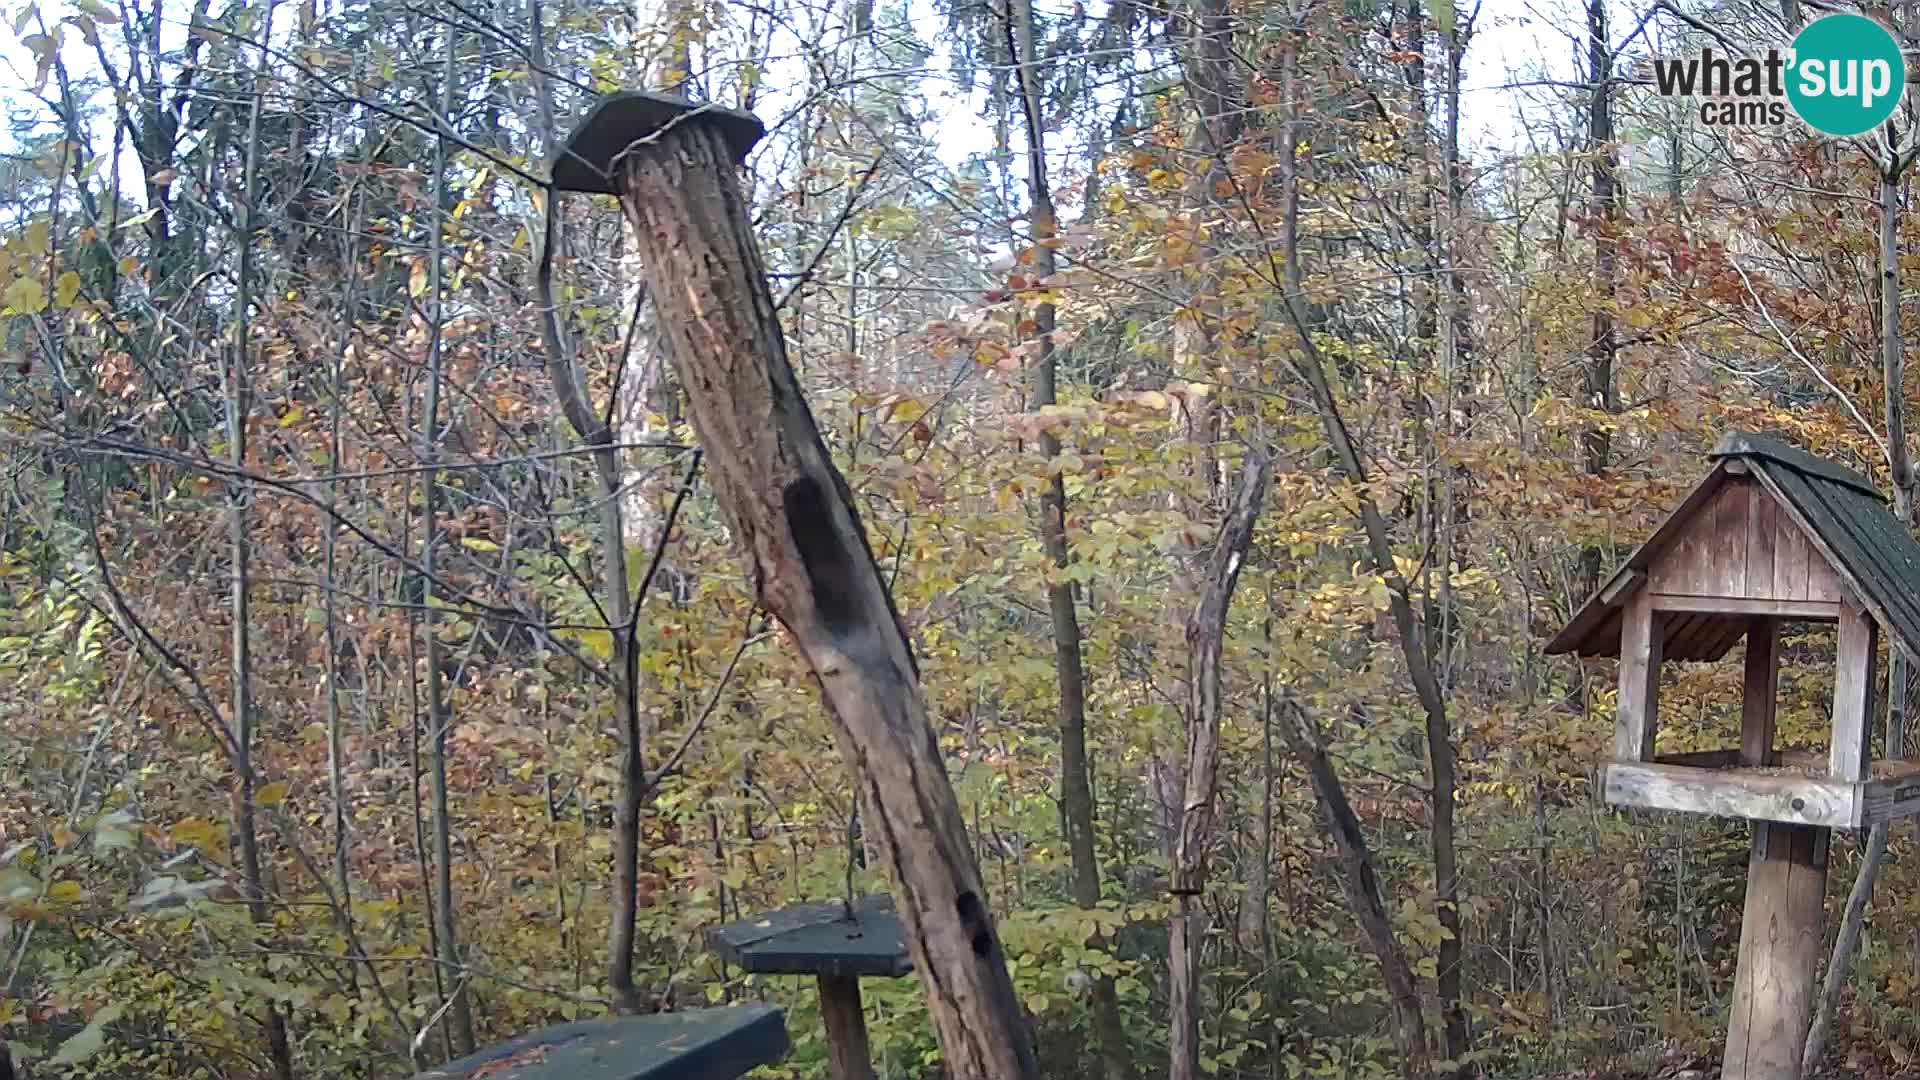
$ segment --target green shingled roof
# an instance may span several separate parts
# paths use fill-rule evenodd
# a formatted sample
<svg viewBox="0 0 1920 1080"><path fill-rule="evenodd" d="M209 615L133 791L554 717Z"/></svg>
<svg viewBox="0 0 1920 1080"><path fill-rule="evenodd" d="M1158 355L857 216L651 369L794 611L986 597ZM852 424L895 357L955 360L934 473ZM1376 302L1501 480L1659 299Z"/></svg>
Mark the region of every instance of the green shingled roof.
<svg viewBox="0 0 1920 1080"><path fill-rule="evenodd" d="M1613 606L1630 575L1644 570L1707 493L1723 481L1727 461L1744 461L1763 487L1790 509L1815 547L1886 632L1890 641L1920 663L1920 542L1890 513L1885 499L1866 476L1767 436L1736 432L1725 435L1710 455L1716 468L1549 643L1545 652L1617 656L1619 618ZM1734 637L1717 644L1717 654L1724 654Z"/></svg>

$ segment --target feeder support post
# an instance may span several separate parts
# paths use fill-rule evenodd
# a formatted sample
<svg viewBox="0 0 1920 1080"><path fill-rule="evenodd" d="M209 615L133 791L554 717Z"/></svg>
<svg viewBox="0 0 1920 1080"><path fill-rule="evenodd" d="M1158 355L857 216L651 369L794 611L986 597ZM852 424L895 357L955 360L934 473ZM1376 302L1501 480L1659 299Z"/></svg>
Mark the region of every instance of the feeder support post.
<svg viewBox="0 0 1920 1080"><path fill-rule="evenodd" d="M1729 1029L1722 1070L1723 1080L1801 1080L1801 1058L1816 999L1816 971L1824 941L1824 901L1830 832L1829 828L1755 820L1736 978L1730 1006Z"/></svg>
<svg viewBox="0 0 1920 1080"><path fill-rule="evenodd" d="M875 1080L858 976L821 974L817 978L819 1005L826 1030L829 1055L829 1075L835 1080Z"/></svg>

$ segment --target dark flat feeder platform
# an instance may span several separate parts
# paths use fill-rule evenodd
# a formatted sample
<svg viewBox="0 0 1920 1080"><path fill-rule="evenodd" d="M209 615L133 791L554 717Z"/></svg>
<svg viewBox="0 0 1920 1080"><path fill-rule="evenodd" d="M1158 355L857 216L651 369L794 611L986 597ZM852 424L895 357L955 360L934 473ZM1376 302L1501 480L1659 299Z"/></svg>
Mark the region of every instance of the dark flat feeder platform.
<svg viewBox="0 0 1920 1080"><path fill-rule="evenodd" d="M622 91L604 97L584 116L550 162L551 183L557 190L618 195L615 159L635 143L655 135L670 125L698 123L716 124L739 162L766 132L763 123L753 114L708 103L697 103L684 98L639 91Z"/></svg>
<svg viewBox="0 0 1920 1080"><path fill-rule="evenodd" d="M749 973L896 977L911 973L912 965L904 939L904 928L889 895L858 897L850 907L841 900L793 906L707 931L708 945L721 956Z"/></svg>
<svg viewBox="0 0 1920 1080"><path fill-rule="evenodd" d="M778 1061L788 1050L789 1042L782 1010L770 1005L752 1004L649 1015L582 1021L550 1027L488 1048L417 1076L413 1080L462 1080L481 1076L491 1080L732 1080L755 1068Z"/></svg>

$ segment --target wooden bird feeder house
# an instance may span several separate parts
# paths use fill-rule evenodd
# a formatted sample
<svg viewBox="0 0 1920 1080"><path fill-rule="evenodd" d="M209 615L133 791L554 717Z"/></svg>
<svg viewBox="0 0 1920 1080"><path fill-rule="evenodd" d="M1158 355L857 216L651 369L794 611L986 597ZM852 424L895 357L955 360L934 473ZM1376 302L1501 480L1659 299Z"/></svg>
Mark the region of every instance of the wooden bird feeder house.
<svg viewBox="0 0 1920 1080"><path fill-rule="evenodd" d="M710 948L749 973L816 975L820 1012L827 1032L832 1077L836 1080L873 1080L873 1072L859 984L861 976L898 977L912 972L903 927L889 897L881 895L854 900L795 905L710 930L707 935Z"/></svg>
<svg viewBox="0 0 1920 1080"><path fill-rule="evenodd" d="M1872 761L1869 747L1877 642L1882 631L1908 659L1920 659L1920 548L1866 477L1772 439L1736 432L1720 440L1708 475L1547 646L1546 652L1618 658L1618 704L1612 754L1600 769L1604 800L1611 805L1749 819L1754 822L1746 903L1723 1075L1728 1080L1800 1080L1801 1055L1815 1003L1829 837L1832 828L1858 829L1920 812L1920 762ZM1690 753L1657 754L1659 673L1663 661L1717 661L1742 640L1746 641L1740 746ZM1781 626L1789 621L1837 625L1832 724L1826 752L1775 747L1775 711Z"/></svg>

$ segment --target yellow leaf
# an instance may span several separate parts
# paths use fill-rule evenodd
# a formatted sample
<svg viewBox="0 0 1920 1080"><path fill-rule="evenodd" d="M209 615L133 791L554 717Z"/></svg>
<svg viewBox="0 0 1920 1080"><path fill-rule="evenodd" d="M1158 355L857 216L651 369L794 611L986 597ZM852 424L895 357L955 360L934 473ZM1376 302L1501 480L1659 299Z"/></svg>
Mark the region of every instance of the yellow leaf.
<svg viewBox="0 0 1920 1080"><path fill-rule="evenodd" d="M78 296L82 286L81 279L77 272L69 270L61 274L56 282L56 304L60 307L71 307Z"/></svg>
<svg viewBox="0 0 1920 1080"><path fill-rule="evenodd" d="M117 24L120 20L118 14L98 0L75 0L75 6L84 12L96 22L111 24Z"/></svg>
<svg viewBox="0 0 1920 1080"><path fill-rule="evenodd" d="M58 903L72 903L77 901L83 896L83 890L79 883L71 880L65 880L54 883L48 890L48 898Z"/></svg>
<svg viewBox="0 0 1920 1080"><path fill-rule="evenodd" d="M408 290L410 296L418 297L424 294L428 283L428 270L424 261L415 261L409 279Z"/></svg>
<svg viewBox="0 0 1920 1080"><path fill-rule="evenodd" d="M592 630L581 634L581 643L589 650L603 659L611 659L613 652L613 635L608 630Z"/></svg>
<svg viewBox="0 0 1920 1080"><path fill-rule="evenodd" d="M303 406L295 405L287 410L285 414L281 416L277 423L280 428L284 429L298 423L307 414Z"/></svg>
<svg viewBox="0 0 1920 1080"><path fill-rule="evenodd" d="M45 291L38 281L27 277L21 277L15 279L0 296L10 314L34 314L45 310L47 305Z"/></svg>
<svg viewBox="0 0 1920 1080"><path fill-rule="evenodd" d="M467 549L483 552L492 552L500 550L498 544L485 538L468 536L461 538L461 542Z"/></svg>
<svg viewBox="0 0 1920 1080"><path fill-rule="evenodd" d="M222 846L222 834L219 827L206 819L198 818L187 818L175 824L170 831L170 835L177 845L191 846L205 850L219 850Z"/></svg>
<svg viewBox="0 0 1920 1080"><path fill-rule="evenodd" d="M56 825L52 831L52 838L57 849L66 849L78 839L78 835L65 825Z"/></svg>
<svg viewBox="0 0 1920 1080"><path fill-rule="evenodd" d="M288 791L288 784L282 781L268 784L258 789L254 798L257 805L265 807L270 807L278 804L284 800Z"/></svg>
<svg viewBox="0 0 1920 1080"><path fill-rule="evenodd" d="M50 225L45 221L35 221L28 227L25 243L28 254L34 255L46 254L50 249Z"/></svg>

